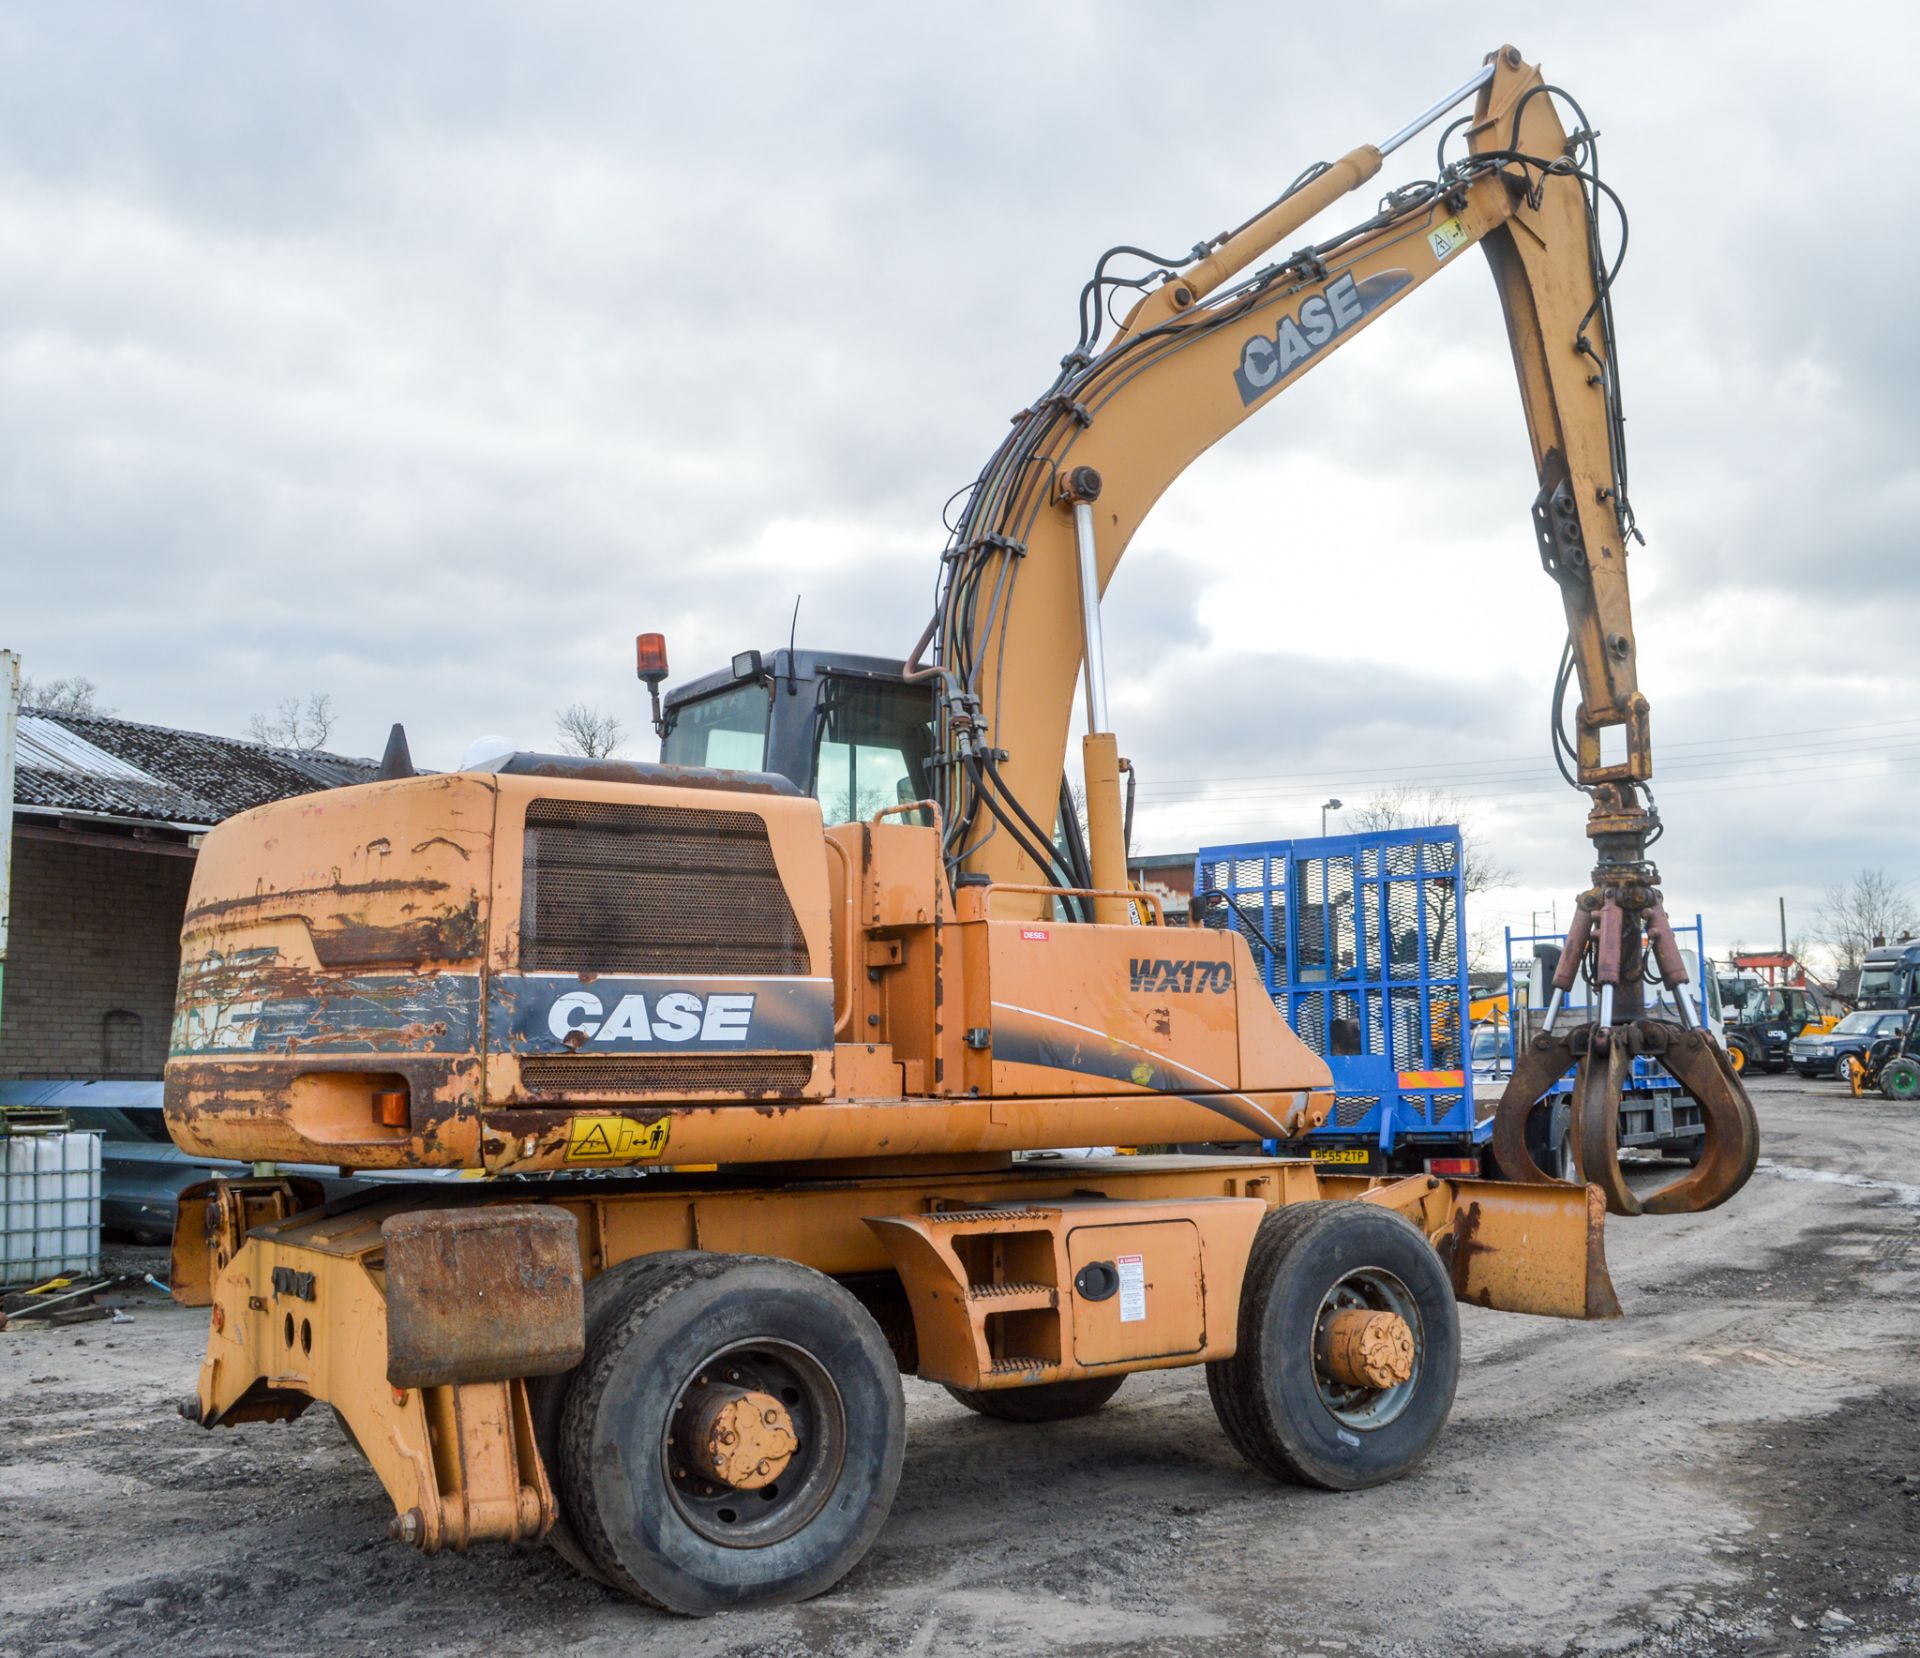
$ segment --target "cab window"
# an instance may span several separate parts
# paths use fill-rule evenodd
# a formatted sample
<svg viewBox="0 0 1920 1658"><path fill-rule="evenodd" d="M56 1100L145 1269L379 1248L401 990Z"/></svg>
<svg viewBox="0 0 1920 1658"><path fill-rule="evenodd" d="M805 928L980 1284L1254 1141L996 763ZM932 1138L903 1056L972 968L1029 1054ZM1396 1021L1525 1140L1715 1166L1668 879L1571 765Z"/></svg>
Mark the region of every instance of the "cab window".
<svg viewBox="0 0 1920 1658"><path fill-rule="evenodd" d="M673 713L674 722L661 748L664 764L760 771L765 765L770 696L764 682L750 681L680 706Z"/></svg>
<svg viewBox="0 0 1920 1658"><path fill-rule="evenodd" d="M925 688L828 675L822 681L815 717L814 791L828 825L867 818L882 809L927 797L931 698Z"/></svg>

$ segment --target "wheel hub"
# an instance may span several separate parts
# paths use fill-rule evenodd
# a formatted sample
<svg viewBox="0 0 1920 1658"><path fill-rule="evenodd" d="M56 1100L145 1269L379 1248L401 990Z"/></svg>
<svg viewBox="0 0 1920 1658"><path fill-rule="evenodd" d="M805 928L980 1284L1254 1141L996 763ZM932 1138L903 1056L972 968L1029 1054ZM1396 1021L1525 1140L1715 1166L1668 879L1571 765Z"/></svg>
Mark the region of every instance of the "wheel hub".
<svg viewBox="0 0 1920 1658"><path fill-rule="evenodd" d="M1382 1267L1360 1267L1348 1271L1326 1291L1313 1324L1311 1352L1314 1382L1323 1405L1347 1429L1372 1432L1393 1422L1407 1407L1416 1390L1423 1352L1420 1317L1414 1296L1402 1280Z"/></svg>
<svg viewBox="0 0 1920 1658"><path fill-rule="evenodd" d="M750 1337L718 1348L688 1374L667 1413L662 1444L667 1499L682 1519L707 1540L732 1548L765 1548L803 1529L831 1497L847 1453L846 1412L836 1385L820 1361L795 1342Z"/></svg>
<svg viewBox="0 0 1920 1658"><path fill-rule="evenodd" d="M1395 1312L1345 1309L1329 1316L1316 1359L1328 1379L1347 1388L1385 1389L1411 1380L1414 1368L1414 1339L1408 1323Z"/></svg>
<svg viewBox="0 0 1920 1658"><path fill-rule="evenodd" d="M705 1382L690 1392L677 1436L686 1462L716 1483L737 1490L757 1490L779 1479L799 1448L792 1417L783 1402L768 1392L722 1383Z"/></svg>

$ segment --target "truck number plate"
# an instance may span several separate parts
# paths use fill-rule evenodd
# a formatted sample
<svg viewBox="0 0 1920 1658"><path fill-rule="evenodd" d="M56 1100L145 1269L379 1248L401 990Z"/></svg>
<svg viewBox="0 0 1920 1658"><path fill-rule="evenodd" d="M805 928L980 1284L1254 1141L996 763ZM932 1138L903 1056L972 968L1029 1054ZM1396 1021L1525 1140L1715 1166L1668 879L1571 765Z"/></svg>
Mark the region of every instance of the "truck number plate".
<svg viewBox="0 0 1920 1658"><path fill-rule="evenodd" d="M1311 1147L1310 1152L1312 1160L1317 1163L1350 1164L1366 1165L1371 1154L1364 1148Z"/></svg>

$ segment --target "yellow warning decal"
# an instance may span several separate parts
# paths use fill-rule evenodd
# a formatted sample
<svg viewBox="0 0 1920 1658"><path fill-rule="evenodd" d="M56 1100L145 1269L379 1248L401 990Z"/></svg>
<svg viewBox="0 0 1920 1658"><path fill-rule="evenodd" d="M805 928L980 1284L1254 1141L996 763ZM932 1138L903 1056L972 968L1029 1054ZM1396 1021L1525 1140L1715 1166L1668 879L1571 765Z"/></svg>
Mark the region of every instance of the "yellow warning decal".
<svg viewBox="0 0 1920 1658"><path fill-rule="evenodd" d="M1442 261L1467 241L1467 234L1459 218L1455 215L1429 231L1429 240L1436 259Z"/></svg>
<svg viewBox="0 0 1920 1658"><path fill-rule="evenodd" d="M568 1162L603 1163L655 1160L663 1155L669 1139L671 1120L668 1116L644 1124L621 1114L577 1115L570 1120L566 1158Z"/></svg>

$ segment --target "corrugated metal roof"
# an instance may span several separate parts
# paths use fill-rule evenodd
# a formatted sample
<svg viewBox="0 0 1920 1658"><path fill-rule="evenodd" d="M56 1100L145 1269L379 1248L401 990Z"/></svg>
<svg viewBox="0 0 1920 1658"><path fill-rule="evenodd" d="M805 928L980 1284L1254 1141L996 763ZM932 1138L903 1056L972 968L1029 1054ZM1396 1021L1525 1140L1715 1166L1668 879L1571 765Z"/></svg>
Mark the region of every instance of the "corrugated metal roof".
<svg viewBox="0 0 1920 1658"><path fill-rule="evenodd" d="M240 740L110 718L22 710L17 760L16 812L54 816L63 811L189 828L208 828L250 807L330 787L373 780L379 763L325 752L280 749Z"/></svg>
<svg viewBox="0 0 1920 1658"><path fill-rule="evenodd" d="M158 782L139 768L98 747L49 716L22 711L18 721L17 765L143 784Z"/></svg>

